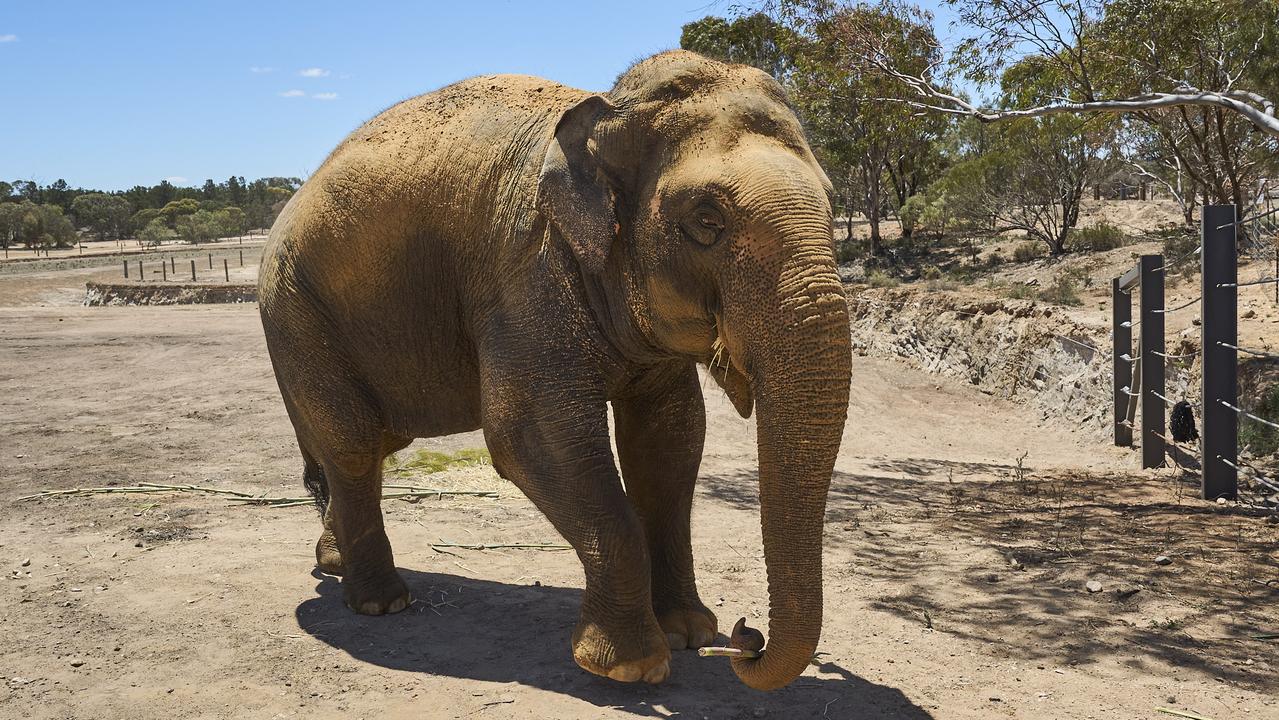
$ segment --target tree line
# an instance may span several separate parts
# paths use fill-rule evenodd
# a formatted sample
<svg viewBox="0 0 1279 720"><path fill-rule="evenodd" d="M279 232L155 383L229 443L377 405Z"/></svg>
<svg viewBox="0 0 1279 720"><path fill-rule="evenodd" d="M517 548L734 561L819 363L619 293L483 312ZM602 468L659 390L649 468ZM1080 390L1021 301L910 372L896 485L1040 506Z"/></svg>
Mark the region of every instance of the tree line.
<svg viewBox="0 0 1279 720"><path fill-rule="evenodd" d="M960 39L949 48L940 44L932 14L901 0L850 3L834 0L768 0L730 17L710 16L684 26L680 46L720 59L754 65L784 84L836 189L840 216L863 215L870 225L870 255L885 254L883 219L897 218L904 239L920 234L1022 232L1052 254L1062 254L1104 235L1079 228L1080 206L1088 194L1115 187L1155 188L1178 203L1186 228L1193 227L1199 205L1213 204L1248 206L1279 177L1279 131L1274 99L1279 98L1279 0L942 0L956 14Z"/></svg>
<svg viewBox="0 0 1279 720"><path fill-rule="evenodd" d="M244 178L235 176L219 183L209 179L199 188L176 186L166 180L152 186L139 185L125 191L107 192L70 186L62 179L44 186L30 180L0 181L0 246L24 245L31 248L66 247L75 244L83 234L102 240L136 239L141 245L154 246L174 237L194 243L243 234L249 230L269 227L292 194L302 185L301 179L293 177L268 177L246 182Z"/></svg>

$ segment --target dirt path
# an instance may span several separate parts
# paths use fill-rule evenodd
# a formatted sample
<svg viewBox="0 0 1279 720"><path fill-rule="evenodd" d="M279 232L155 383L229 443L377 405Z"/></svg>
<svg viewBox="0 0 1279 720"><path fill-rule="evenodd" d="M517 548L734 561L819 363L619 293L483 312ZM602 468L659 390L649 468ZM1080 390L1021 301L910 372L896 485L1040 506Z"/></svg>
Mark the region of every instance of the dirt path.
<svg viewBox="0 0 1279 720"><path fill-rule="evenodd" d="M762 695L740 685L724 660L677 653L670 682L656 687L621 686L577 670L567 649L583 578L572 553L547 551L432 551L430 542L559 542L548 523L512 487L481 467L450 471L418 484L494 488L500 496L385 503L389 533L418 604L384 619L355 616L342 608L337 581L310 574L318 522L310 508L240 508L218 498L180 495L107 495L15 502L36 489L147 482L190 483L280 495L300 494L300 464L262 342L255 306L92 308L0 307L0 572L0 620L7 638L0 655L0 716L50 718L505 717L1154 718L1156 705L1192 710L1215 719L1279 717L1276 643L1247 637L1279 629L1279 527L1199 503L1173 475L1131 473L1132 457L1036 423L1028 410L887 361L855 358L852 403L828 511L823 662L782 692ZM743 615L766 627L767 601L756 502L754 431L708 383L709 431L693 527L700 590L726 627ZM445 450L483 446L473 433L419 444Z"/></svg>

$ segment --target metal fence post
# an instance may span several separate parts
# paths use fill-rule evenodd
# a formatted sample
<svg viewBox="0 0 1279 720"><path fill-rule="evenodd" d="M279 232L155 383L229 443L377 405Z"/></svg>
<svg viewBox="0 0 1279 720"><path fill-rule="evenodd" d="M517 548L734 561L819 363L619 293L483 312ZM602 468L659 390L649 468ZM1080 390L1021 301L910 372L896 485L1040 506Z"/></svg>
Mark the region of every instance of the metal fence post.
<svg viewBox="0 0 1279 720"><path fill-rule="evenodd" d="M1123 390L1131 381L1132 363L1130 357L1132 350L1132 332L1130 323L1132 318L1131 295L1120 288L1120 279L1115 277L1112 281L1112 343L1113 377L1114 433L1114 445L1127 447L1132 445L1132 428L1127 424L1127 409L1132 399Z"/></svg>
<svg viewBox="0 0 1279 720"><path fill-rule="evenodd" d="M1201 341L1203 357L1202 437L1203 457L1202 495L1204 499L1233 498L1237 497L1237 480L1238 416L1233 410L1223 405L1223 401L1237 406L1237 354L1232 346L1237 346L1237 287L1236 209L1232 204L1202 207L1202 272Z"/></svg>
<svg viewBox="0 0 1279 720"><path fill-rule="evenodd" d="M1141 329L1140 333L1142 386L1141 391L1142 468L1157 468L1165 465L1166 403L1158 396L1166 396L1165 388L1164 287L1164 258L1160 255L1142 255L1139 260L1141 299L1140 312Z"/></svg>

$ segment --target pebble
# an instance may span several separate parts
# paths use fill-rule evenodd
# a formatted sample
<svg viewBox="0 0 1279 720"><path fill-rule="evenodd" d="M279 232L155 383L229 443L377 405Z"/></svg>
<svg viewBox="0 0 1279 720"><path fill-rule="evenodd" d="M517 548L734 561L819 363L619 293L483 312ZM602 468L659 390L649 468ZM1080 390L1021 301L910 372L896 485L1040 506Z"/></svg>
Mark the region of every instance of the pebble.
<svg viewBox="0 0 1279 720"><path fill-rule="evenodd" d="M26 567L30 566L31 562L32 561L29 558L22 560L21 565L22 567Z"/></svg>
<svg viewBox="0 0 1279 720"><path fill-rule="evenodd" d="M1255 310L1249 309L1244 311L1240 316L1245 319L1250 319L1256 316Z"/></svg>
<svg viewBox="0 0 1279 720"><path fill-rule="evenodd" d="M74 660L70 662L71 666L77 668L83 666L86 662L83 660Z"/></svg>
<svg viewBox="0 0 1279 720"><path fill-rule="evenodd" d="M1085 586L1088 592L1093 593L1101 592L1103 588L1102 584L1099 581L1093 580L1087 582Z"/></svg>
<svg viewBox="0 0 1279 720"><path fill-rule="evenodd" d="M1154 560L1155 564L1163 566L1169 565L1173 562L1170 557L1163 555L1159 555Z"/></svg>

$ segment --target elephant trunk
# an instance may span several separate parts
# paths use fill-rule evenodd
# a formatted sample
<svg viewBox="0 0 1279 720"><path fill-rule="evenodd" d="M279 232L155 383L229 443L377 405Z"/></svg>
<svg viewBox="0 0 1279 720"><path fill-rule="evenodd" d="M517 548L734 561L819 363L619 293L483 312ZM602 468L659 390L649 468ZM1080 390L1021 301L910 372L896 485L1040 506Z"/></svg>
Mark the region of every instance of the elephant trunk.
<svg viewBox="0 0 1279 720"><path fill-rule="evenodd" d="M847 303L827 244L791 258L779 276L775 322L762 323L749 343L749 375L756 403L761 523L770 599L769 632L766 649L758 658L733 658L732 665L739 677L750 687L766 691L787 685L808 666L816 650L822 623L822 539L826 498L846 418L850 378L850 347ZM739 622L731 641L736 648L759 650L763 645L763 636Z"/></svg>

